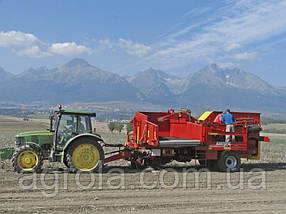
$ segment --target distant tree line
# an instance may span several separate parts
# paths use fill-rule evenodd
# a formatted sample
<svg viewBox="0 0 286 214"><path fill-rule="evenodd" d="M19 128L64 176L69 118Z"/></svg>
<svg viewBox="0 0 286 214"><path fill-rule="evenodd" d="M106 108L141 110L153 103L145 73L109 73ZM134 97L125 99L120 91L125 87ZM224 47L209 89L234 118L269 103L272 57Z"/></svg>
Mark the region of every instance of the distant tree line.
<svg viewBox="0 0 286 214"><path fill-rule="evenodd" d="M124 128L124 126L126 130L130 132L131 131L133 130L133 124L131 123L123 124L125 123L115 122L110 122L109 124L108 122L108 127L111 132L116 131L118 131L120 134L121 132Z"/></svg>
<svg viewBox="0 0 286 214"><path fill-rule="evenodd" d="M262 125L275 124L286 124L286 120L282 119L275 119L266 117L262 117L261 121Z"/></svg>
<svg viewBox="0 0 286 214"><path fill-rule="evenodd" d="M21 109L14 109L16 108L11 109L3 108L4 109L0 108L0 115L6 115L18 117L27 117L35 114L34 113L34 112L29 110Z"/></svg>

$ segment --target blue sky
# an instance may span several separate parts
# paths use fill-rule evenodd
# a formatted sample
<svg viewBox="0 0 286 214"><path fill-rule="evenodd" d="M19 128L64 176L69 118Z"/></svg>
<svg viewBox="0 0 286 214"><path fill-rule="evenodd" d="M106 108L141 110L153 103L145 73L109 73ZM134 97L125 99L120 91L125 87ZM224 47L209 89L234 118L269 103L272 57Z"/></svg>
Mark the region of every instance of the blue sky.
<svg viewBox="0 0 286 214"><path fill-rule="evenodd" d="M218 1L198 0L182 0L178 1L158 0L144 0L139 1L129 0L48 0L0 0L0 66L9 72L18 73L32 67L47 66L51 68L61 65L73 58L78 57L85 59L91 64L108 71L112 71L121 75L131 74L151 67L181 76L194 72L206 65L212 63L217 63L222 66L237 66L249 72L255 73L272 84L279 86L286 86L286 1L272 0L222 0Z"/></svg>

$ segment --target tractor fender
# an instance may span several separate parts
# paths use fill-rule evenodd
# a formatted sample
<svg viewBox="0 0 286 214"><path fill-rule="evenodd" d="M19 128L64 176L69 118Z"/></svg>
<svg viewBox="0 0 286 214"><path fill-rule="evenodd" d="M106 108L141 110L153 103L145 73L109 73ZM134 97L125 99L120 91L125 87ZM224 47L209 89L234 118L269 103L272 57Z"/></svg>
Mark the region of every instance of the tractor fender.
<svg viewBox="0 0 286 214"><path fill-rule="evenodd" d="M81 138L87 138L92 139L96 141L100 141L104 142L104 141L101 137L101 136L93 134L87 133L83 133L85 134L81 134L74 137L68 140L68 141L64 147L63 149L64 153L69 146L70 145L75 141Z"/></svg>

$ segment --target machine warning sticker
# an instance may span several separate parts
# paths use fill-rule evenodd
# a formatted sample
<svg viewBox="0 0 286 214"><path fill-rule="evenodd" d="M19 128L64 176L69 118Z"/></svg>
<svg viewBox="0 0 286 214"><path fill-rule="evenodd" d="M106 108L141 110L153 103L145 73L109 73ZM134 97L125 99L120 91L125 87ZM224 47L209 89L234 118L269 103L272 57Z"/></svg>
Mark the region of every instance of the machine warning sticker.
<svg viewBox="0 0 286 214"><path fill-rule="evenodd" d="M230 143L226 142L216 142L216 145L228 145Z"/></svg>
<svg viewBox="0 0 286 214"><path fill-rule="evenodd" d="M219 146L229 147L232 145L228 142L216 142L216 145Z"/></svg>

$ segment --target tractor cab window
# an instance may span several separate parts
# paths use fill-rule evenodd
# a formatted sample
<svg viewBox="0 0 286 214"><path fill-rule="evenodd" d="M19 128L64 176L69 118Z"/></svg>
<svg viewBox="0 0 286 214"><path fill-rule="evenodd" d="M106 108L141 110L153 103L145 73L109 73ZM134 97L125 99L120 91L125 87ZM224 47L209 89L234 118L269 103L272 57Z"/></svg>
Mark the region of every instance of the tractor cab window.
<svg viewBox="0 0 286 214"><path fill-rule="evenodd" d="M90 122L89 117L83 116L78 116L78 132L79 134L86 133L90 133L91 131Z"/></svg>
<svg viewBox="0 0 286 214"><path fill-rule="evenodd" d="M77 119L75 115L67 115L63 114L59 122L58 127L57 139L58 143L63 143L65 142L75 135L76 131L77 123Z"/></svg>

